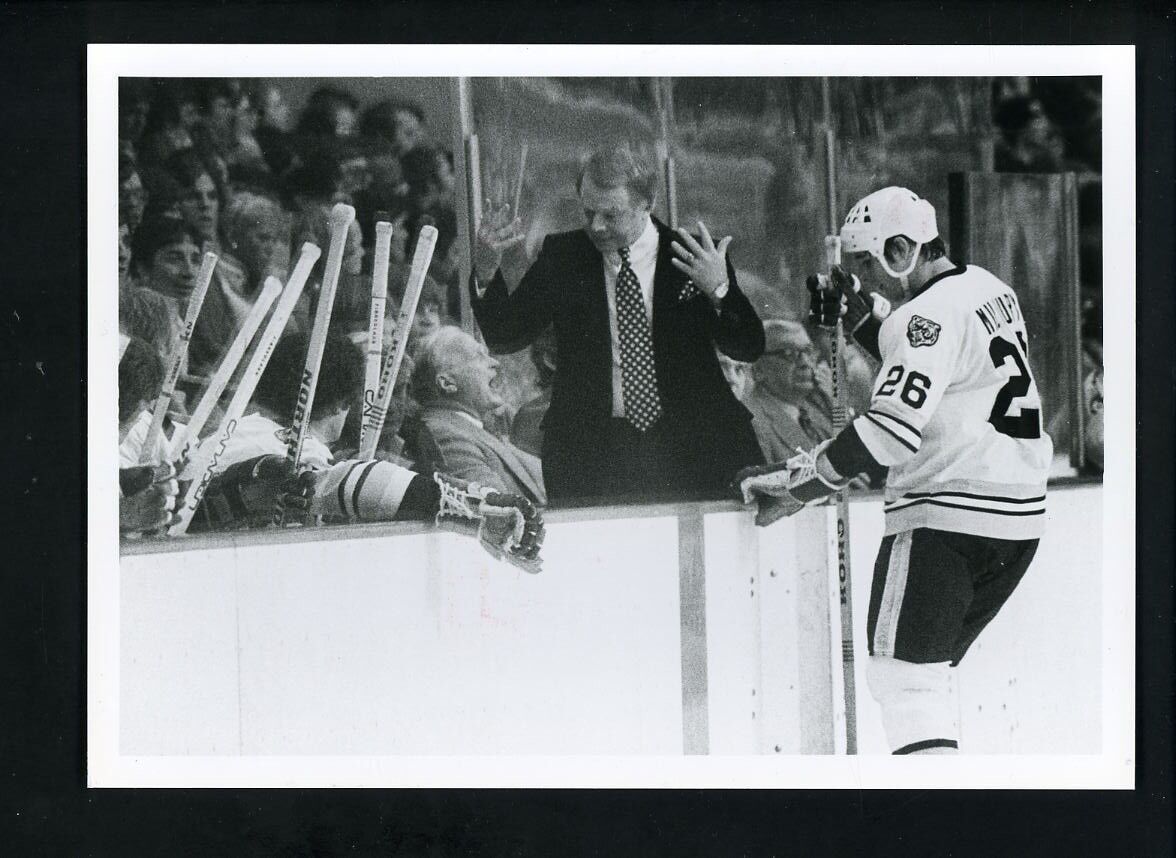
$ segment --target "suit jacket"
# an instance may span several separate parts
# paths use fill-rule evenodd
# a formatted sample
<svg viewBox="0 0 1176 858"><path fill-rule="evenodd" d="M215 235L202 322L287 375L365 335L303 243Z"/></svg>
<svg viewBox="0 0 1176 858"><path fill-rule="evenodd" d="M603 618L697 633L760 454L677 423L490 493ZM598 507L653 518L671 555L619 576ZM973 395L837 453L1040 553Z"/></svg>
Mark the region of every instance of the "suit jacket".
<svg viewBox="0 0 1176 858"><path fill-rule="evenodd" d="M797 454L798 449L809 450L819 442L833 436L832 430L823 431L823 427L814 421L806 403L800 404L801 416L794 417L780 400L757 387L750 396L745 399L745 403L753 415L753 425L766 459L770 462L783 462Z"/></svg>
<svg viewBox="0 0 1176 858"><path fill-rule="evenodd" d="M502 491L521 495L540 505L546 505L547 499L539 460L477 425L464 413L446 403L437 402L427 405L420 414L416 442L421 465L426 465L431 469Z"/></svg>
<svg viewBox="0 0 1176 858"><path fill-rule="evenodd" d="M547 236L536 260L512 294L498 271L480 299L473 281L470 290L475 317L492 352L519 351L553 323L558 354L550 407L543 422L543 473L551 499L597 496L595 475L603 448L602 438L612 413L612 355L603 258L583 229ZM659 394L663 405L662 428L680 470L683 493L719 495L738 468L763 461L748 412L729 390L714 351L714 345L737 361L754 362L765 350L762 322L738 285L733 268L728 260L729 289L717 312L710 299L696 289L687 289L688 277L671 264L673 232L655 219L659 240L653 291L652 333Z"/></svg>

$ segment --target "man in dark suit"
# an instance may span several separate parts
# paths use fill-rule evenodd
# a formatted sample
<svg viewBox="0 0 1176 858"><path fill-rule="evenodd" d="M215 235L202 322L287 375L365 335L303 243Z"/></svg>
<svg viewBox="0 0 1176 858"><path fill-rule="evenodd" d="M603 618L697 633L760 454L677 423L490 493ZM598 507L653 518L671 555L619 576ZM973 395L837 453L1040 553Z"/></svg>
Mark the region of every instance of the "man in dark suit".
<svg viewBox="0 0 1176 858"><path fill-rule="evenodd" d="M471 287L472 309L488 344L496 352L518 351L553 324L559 360L544 428L542 455L544 479L551 502L671 499L723 496L728 481L742 467L763 462L748 412L728 389L714 349L742 362L754 362L764 350L764 330L756 312L740 290L726 252L730 237L715 243L701 222L698 237L668 228L651 217L658 175L652 163L624 146L596 152L586 163L576 184L586 223L583 229L547 236L536 260L511 293L499 269L503 251L523 240L522 224L506 210L488 212L479 226Z"/></svg>

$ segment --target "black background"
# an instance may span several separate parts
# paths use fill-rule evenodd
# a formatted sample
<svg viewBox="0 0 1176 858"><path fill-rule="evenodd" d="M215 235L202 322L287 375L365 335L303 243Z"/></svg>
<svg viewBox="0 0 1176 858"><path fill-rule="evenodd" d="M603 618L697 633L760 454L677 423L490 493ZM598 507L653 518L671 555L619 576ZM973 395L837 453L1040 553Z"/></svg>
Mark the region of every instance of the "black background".
<svg viewBox="0 0 1176 858"><path fill-rule="evenodd" d="M187 4L9 3L0 5L0 360L3 465L0 621L0 849L10 855L825 855L1160 855L1173 854L1172 790L1173 590L1173 193L1173 15L1163 5L1021 2L992 3L590 4L580 3ZM1038 43L1138 44L1138 488L1138 766L1135 792L595 791L411 790L85 790L85 47L88 42L548 42L697 43L833 42L869 44ZM1131 575L1128 559L1106 558L1107 574ZM1106 300L1116 300L1114 276L1107 281Z"/></svg>

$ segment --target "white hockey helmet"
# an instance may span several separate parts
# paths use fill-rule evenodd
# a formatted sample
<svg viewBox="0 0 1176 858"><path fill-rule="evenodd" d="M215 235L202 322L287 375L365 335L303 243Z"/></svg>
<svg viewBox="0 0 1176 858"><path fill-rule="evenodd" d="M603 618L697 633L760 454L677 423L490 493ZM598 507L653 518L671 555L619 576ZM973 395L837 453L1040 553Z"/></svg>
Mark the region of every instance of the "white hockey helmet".
<svg viewBox="0 0 1176 858"><path fill-rule="evenodd" d="M840 231L842 250L847 253L868 252L877 259L888 275L897 278L908 276L915 267L921 247L938 236L935 211L931 204L906 188L891 186L874 192L861 199L851 209ZM902 272L895 272L885 259L884 247L887 240L898 235L906 236L916 244L909 266Z"/></svg>

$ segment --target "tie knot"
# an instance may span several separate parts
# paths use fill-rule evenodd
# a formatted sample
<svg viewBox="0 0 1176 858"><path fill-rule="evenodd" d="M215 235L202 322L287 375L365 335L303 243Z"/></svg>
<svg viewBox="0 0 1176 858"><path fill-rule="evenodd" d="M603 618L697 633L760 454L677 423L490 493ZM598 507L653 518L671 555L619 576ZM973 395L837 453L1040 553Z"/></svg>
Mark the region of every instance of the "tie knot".
<svg viewBox="0 0 1176 858"><path fill-rule="evenodd" d="M617 252L623 264L629 262L630 247L620 247Z"/></svg>

